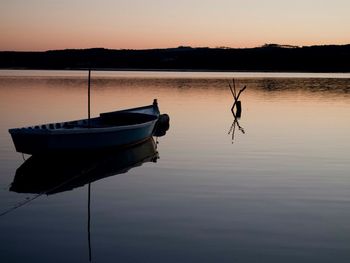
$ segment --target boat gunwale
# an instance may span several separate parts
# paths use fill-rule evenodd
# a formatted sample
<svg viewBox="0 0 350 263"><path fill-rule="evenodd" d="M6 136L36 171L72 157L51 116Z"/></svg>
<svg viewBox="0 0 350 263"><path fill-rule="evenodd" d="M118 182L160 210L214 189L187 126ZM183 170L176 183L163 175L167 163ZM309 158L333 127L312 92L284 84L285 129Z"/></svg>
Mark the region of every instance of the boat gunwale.
<svg viewBox="0 0 350 263"><path fill-rule="evenodd" d="M53 129L44 129L42 128L38 129L28 128L30 127L11 129L9 130L10 134L43 135L48 134L46 135L73 134L85 134L107 132L113 132L117 131L133 129L140 128L151 125L152 123L156 123L157 119L156 117L154 120L136 124L123 125L104 127L87 127L89 126L84 127L68 128L70 129L65 128Z"/></svg>
<svg viewBox="0 0 350 263"><path fill-rule="evenodd" d="M155 104L149 104L151 105L144 106L133 108L128 109L120 110L109 112L100 113L100 117L101 116L105 114L112 114L122 112L120 113L131 111L147 109L147 108L154 109L156 108L157 110L157 115L159 115L159 111L158 106L153 105ZM150 115L154 115L152 114L147 114ZM146 114L148 113L143 113Z"/></svg>
<svg viewBox="0 0 350 263"><path fill-rule="evenodd" d="M42 124L22 127L20 128L13 128L8 130L11 135L19 134L34 135L48 135L71 134L84 134L105 132L112 132L131 129L140 128L150 125L154 122L156 122L159 116L159 115L156 111L156 114L140 113L139 114L154 116L154 119L149 121L134 124L116 125L112 125L105 127L89 127L87 123L85 127L81 127L63 128L65 127L57 128L50 128L47 126L59 124L63 126L66 123L72 123L76 124L79 122L88 122L88 119L83 119L51 123ZM90 121L101 119L104 114L108 114L127 113L127 112L134 113L131 111L146 109L155 109L159 111L157 107L153 104L134 108L116 111L102 113L97 117L91 118ZM41 126L45 126L47 128L42 128ZM40 128L34 128L38 126Z"/></svg>

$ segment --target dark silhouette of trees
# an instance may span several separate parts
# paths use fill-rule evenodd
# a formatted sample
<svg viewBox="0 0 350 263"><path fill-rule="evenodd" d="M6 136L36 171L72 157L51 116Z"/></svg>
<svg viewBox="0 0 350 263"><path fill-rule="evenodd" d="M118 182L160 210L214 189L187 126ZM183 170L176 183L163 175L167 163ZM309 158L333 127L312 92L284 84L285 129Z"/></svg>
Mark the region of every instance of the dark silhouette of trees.
<svg viewBox="0 0 350 263"><path fill-rule="evenodd" d="M10 52L6 51L0 52L0 68L29 69L79 69L86 68L105 69L158 70L207 70L230 71L276 71L299 72L350 72L350 45L338 45L316 46L299 47L295 46L272 44L267 44L261 47L240 49L234 48L210 48L206 47L194 48L186 46L182 46L177 48L161 49L139 50L111 50L102 48L66 50L56 50L41 52Z"/></svg>

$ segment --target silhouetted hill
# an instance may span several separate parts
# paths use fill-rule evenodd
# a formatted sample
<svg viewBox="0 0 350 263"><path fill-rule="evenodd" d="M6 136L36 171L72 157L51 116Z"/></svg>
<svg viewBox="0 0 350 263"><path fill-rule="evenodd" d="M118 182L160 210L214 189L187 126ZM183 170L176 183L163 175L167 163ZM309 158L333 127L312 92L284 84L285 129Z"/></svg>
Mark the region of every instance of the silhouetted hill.
<svg viewBox="0 0 350 263"><path fill-rule="evenodd" d="M10 52L6 51L0 52L0 68L29 69L69 69L94 68L99 69L164 70L207 70L242 71L287 71L310 72L350 72L350 45L336 45L303 47L287 46L282 46L274 44L270 44L261 47L255 48L233 49L235 48L199 48L183 47L164 49L136 50L112 50L100 48L88 49L60 50L40 52Z"/></svg>

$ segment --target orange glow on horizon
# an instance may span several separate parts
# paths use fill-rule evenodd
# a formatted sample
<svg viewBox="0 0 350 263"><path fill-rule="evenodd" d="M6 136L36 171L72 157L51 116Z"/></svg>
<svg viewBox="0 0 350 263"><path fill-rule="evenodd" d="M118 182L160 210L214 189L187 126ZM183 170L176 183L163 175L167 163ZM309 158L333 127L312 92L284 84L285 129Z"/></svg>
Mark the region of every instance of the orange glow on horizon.
<svg viewBox="0 0 350 263"><path fill-rule="evenodd" d="M58 49L75 49L100 47L112 49L137 49L170 48L180 46L205 47L221 47L244 48L261 46L267 43L287 44L301 46L336 44L350 44L350 36L348 32L350 2L341 0L326 0L315 5L314 1L308 0L296 0L292 2L269 0L264 1L252 0L248 1L238 0L205 0L201 1L193 0L175 2L168 0L150 0L145 2L136 0L119 0L115 1L103 0L97 2L77 0L73 2L61 1L52 1L44 2L37 0L30 1L14 0L2 4L0 11L0 29L1 35L0 50L7 51L40 51Z"/></svg>

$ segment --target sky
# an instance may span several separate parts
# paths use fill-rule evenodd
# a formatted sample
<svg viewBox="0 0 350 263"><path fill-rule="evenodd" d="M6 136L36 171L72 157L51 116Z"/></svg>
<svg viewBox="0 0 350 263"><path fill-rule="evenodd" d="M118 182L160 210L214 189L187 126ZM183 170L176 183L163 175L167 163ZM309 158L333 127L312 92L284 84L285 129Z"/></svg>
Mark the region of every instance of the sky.
<svg viewBox="0 0 350 263"><path fill-rule="evenodd" d="M0 50L9 50L32 51L74 48L87 48L100 47L114 49L136 49L165 48L181 46L206 47L232 47L237 48L261 46L267 43L273 43L303 46L307 45L350 44L350 0L142 0L0 0Z"/></svg>

